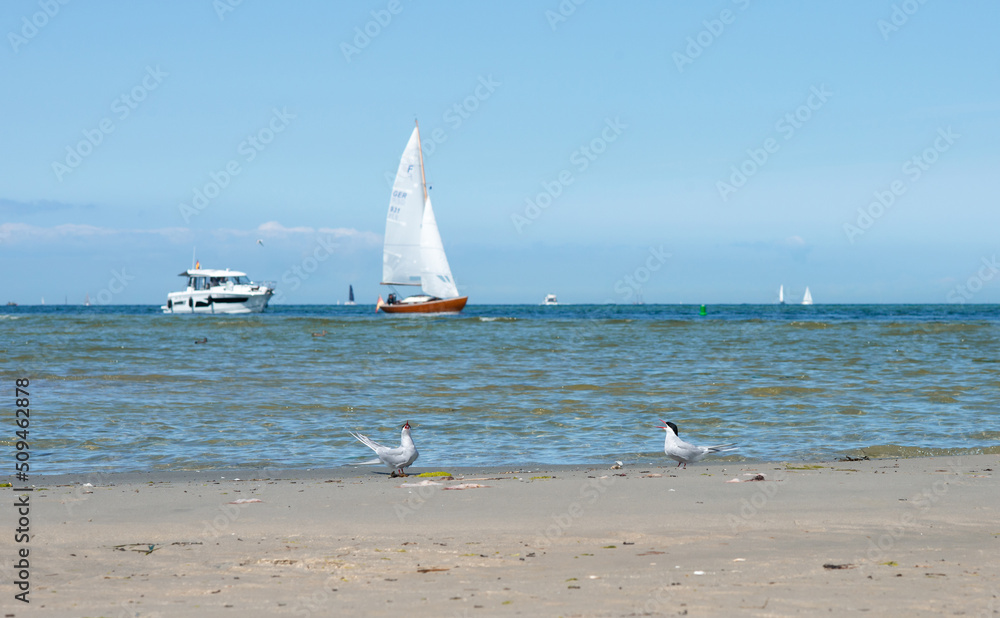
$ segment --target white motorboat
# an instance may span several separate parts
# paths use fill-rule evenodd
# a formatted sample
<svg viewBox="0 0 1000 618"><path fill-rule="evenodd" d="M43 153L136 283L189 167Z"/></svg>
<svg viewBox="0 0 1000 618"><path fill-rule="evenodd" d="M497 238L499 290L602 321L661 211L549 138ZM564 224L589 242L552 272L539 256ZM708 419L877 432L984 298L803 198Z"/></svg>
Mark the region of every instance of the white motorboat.
<svg viewBox="0 0 1000 618"><path fill-rule="evenodd" d="M544 299L542 305L548 306L559 305L556 294L547 294Z"/></svg>
<svg viewBox="0 0 1000 618"><path fill-rule="evenodd" d="M161 307L164 313L193 313L226 314L258 313L263 312L274 292L273 284L251 282L245 273L231 270L203 269L197 267L180 273L181 277L187 277L187 288L182 291L169 293L166 305Z"/></svg>

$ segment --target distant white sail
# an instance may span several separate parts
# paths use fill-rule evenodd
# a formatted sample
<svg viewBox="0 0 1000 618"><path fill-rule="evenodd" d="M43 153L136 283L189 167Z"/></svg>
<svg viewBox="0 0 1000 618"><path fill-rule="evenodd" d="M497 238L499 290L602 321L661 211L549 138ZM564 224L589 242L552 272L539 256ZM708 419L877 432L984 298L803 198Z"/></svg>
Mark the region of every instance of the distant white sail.
<svg viewBox="0 0 1000 618"><path fill-rule="evenodd" d="M779 304L784 304L784 302L783 285L780 285L779 288L779 301L778 299Z"/></svg>
<svg viewBox="0 0 1000 618"><path fill-rule="evenodd" d="M423 194L420 164L420 146L418 130L415 128L404 150L393 187L387 217L383 256L383 268L382 283L394 285L421 285L421 224L424 215Z"/></svg>
<svg viewBox="0 0 1000 618"><path fill-rule="evenodd" d="M424 206L421 227L420 243L421 265L421 287L426 294L445 299L458 297L458 290L453 280L430 200L429 195Z"/></svg>
<svg viewBox="0 0 1000 618"><path fill-rule="evenodd" d="M813 300L809 289L807 286L803 299L802 304L805 305L813 305Z"/></svg>

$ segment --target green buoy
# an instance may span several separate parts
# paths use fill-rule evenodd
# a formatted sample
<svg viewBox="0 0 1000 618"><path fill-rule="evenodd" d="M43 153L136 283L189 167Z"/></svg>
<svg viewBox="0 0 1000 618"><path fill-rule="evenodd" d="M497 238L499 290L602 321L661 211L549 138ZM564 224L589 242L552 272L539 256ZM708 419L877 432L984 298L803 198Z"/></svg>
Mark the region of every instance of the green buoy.
<svg viewBox="0 0 1000 618"><path fill-rule="evenodd" d="M702 304L700 307L699 315L702 316L706 316L707 314L706 305Z"/></svg>

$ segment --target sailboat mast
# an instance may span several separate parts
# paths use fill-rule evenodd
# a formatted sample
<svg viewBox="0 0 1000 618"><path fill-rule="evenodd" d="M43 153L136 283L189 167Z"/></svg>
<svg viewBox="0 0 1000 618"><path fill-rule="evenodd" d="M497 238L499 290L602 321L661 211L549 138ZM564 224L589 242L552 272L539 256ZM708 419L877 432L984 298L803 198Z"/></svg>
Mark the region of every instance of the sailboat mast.
<svg viewBox="0 0 1000 618"><path fill-rule="evenodd" d="M419 127L419 123L415 118L415 122L418 140L418 150L420 163L421 177L423 190L424 202L426 203L428 197L425 177L423 161L422 154L422 143L420 140Z"/></svg>

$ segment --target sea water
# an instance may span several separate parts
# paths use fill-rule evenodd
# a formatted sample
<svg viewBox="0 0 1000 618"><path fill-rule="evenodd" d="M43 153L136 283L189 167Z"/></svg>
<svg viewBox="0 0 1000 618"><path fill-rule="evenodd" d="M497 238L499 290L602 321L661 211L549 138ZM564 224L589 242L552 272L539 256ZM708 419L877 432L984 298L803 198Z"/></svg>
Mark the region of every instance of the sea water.
<svg viewBox="0 0 1000 618"><path fill-rule="evenodd" d="M238 316L164 315L154 306L59 307L0 307L4 424L0 442L14 453L15 379L29 379L31 474L247 468L326 468L360 462L373 456L348 433L356 430L387 444L398 444L400 425L409 420L420 455L418 466L665 463L659 418L676 422L683 438L698 444L740 443L733 461L828 459L849 456L911 456L1000 451L1000 307L989 305L916 305L710 306L702 317L697 306L654 305L470 306L459 315L411 316L376 314L373 306L274 306L263 314Z"/></svg>

